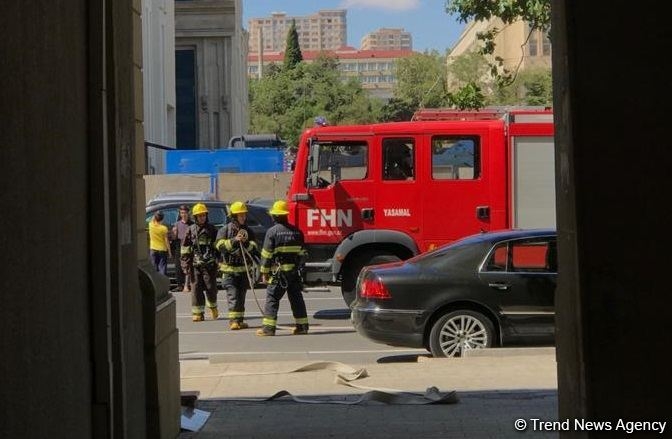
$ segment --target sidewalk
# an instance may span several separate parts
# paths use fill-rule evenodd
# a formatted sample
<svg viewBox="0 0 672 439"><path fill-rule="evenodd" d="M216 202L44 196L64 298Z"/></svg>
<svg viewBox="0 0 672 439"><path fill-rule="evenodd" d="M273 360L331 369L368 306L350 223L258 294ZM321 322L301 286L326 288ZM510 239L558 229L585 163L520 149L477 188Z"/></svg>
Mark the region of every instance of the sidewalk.
<svg viewBox="0 0 672 439"><path fill-rule="evenodd" d="M372 402L357 405L298 403L287 397L274 401L253 401L267 398L283 389L297 397L325 401L352 401L367 391L335 383L335 371L321 370L305 372L288 372L306 364L302 362L263 363L213 363L203 360L183 361L181 365L181 391L199 391L196 408L211 412L210 418L198 433L184 432L179 438L321 438L345 436L375 438L415 437L430 438L487 438L520 437L522 433L515 430L513 423L518 418L557 420L557 388L555 354L553 348L523 348L519 349L495 349L477 352L467 357L456 359L437 359L421 357L415 362L356 365L349 366L366 369L368 376L352 381L356 385L389 390L394 389L421 394L434 385L442 392L456 391L460 402L447 405L388 405ZM527 432L534 437L557 437L557 433Z"/></svg>

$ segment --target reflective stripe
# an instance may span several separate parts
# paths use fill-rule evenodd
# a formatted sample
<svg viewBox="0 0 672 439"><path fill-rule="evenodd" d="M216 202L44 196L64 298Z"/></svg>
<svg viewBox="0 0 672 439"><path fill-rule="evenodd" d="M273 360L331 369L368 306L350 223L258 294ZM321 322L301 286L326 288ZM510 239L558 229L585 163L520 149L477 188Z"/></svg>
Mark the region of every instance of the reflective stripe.
<svg viewBox="0 0 672 439"><path fill-rule="evenodd" d="M220 271L226 273L242 273L246 272L246 268L243 266L233 266L223 263L222 262L219 266Z"/></svg>
<svg viewBox="0 0 672 439"><path fill-rule="evenodd" d="M273 252L266 249L262 249L261 254L262 258L270 259L273 256Z"/></svg>
<svg viewBox="0 0 672 439"><path fill-rule="evenodd" d="M283 264L281 265L280 266L280 270L286 272L294 270L296 266L296 264Z"/></svg>
<svg viewBox="0 0 672 439"><path fill-rule="evenodd" d="M206 304L208 308L217 308L217 304L216 302L214 303L210 302L206 297Z"/></svg>
<svg viewBox="0 0 672 439"><path fill-rule="evenodd" d="M229 251L232 251L233 249L233 245L232 240L228 239L226 239L225 241L224 239L224 244L225 248Z"/></svg>
<svg viewBox="0 0 672 439"><path fill-rule="evenodd" d="M180 254L183 255L187 254L191 254L191 247L187 247L181 246L180 250Z"/></svg>
<svg viewBox="0 0 672 439"><path fill-rule="evenodd" d="M275 249L276 254L277 253L301 253L303 247L299 246L280 246Z"/></svg>
<svg viewBox="0 0 672 439"><path fill-rule="evenodd" d="M270 267L266 266L262 266L261 268L260 266L260 272L264 274L270 273Z"/></svg>
<svg viewBox="0 0 672 439"><path fill-rule="evenodd" d="M306 318L295 318L296 324L309 324L308 317L304 317Z"/></svg>
<svg viewBox="0 0 672 439"><path fill-rule="evenodd" d="M229 311L228 314L228 318L231 319L240 318L244 317L244 312L234 311Z"/></svg>
<svg viewBox="0 0 672 439"><path fill-rule="evenodd" d="M221 251L221 247L225 245L225 238L224 240L223 238L216 241L215 246L216 249Z"/></svg>
<svg viewBox="0 0 672 439"><path fill-rule="evenodd" d="M255 241L251 241L248 243L247 250L250 251L251 251L257 248L257 245Z"/></svg>
<svg viewBox="0 0 672 439"><path fill-rule="evenodd" d="M200 314L204 313L205 309L205 307L203 306L192 306L191 311L192 309L192 314Z"/></svg>
<svg viewBox="0 0 672 439"><path fill-rule="evenodd" d="M277 320L275 319L268 318L264 317L262 320L262 325L266 326L275 327L276 325Z"/></svg>

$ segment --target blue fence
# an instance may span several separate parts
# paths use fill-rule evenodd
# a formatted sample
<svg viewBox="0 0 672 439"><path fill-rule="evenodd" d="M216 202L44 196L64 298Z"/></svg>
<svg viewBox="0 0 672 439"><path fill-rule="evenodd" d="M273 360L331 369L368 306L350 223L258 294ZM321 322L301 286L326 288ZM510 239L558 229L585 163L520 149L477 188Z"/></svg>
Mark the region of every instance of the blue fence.
<svg viewBox="0 0 672 439"><path fill-rule="evenodd" d="M255 148L251 149L192 150L166 150L166 174L190 174L194 173L209 174L214 174L226 172L240 173L253 172L281 172L285 169L284 156L284 151L276 148Z"/></svg>

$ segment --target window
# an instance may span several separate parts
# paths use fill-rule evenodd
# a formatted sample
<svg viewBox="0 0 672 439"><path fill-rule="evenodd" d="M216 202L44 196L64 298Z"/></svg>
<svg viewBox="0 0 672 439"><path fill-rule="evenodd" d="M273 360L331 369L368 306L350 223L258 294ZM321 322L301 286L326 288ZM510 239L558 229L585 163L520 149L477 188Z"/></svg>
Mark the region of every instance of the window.
<svg viewBox="0 0 672 439"><path fill-rule="evenodd" d="M145 223L146 221L147 225L153 218L155 213L159 211L163 213L164 217L162 223L170 228L174 224L176 223L179 217L178 208L168 208L146 213Z"/></svg>
<svg viewBox="0 0 672 439"><path fill-rule="evenodd" d="M528 46L529 55L530 57L534 57L538 55L538 41L536 37L536 34L533 32L529 39Z"/></svg>
<svg viewBox="0 0 672 439"><path fill-rule="evenodd" d="M309 167L307 175L309 175L308 183L310 187L324 188L340 180L362 180L366 178L368 174L368 147L367 143L359 141L345 142L330 142L320 143L317 147L317 155L312 152L308 165ZM310 173L310 165L314 160L318 160L318 169L317 173ZM316 148L314 143L312 148Z"/></svg>
<svg viewBox="0 0 672 439"><path fill-rule="evenodd" d="M548 250L548 242L523 242L521 243L513 243L511 247L511 271L520 272L525 272L530 271L535 272L542 271L546 271L546 254Z"/></svg>
<svg viewBox="0 0 672 439"><path fill-rule="evenodd" d="M175 52L175 79L176 83L175 87L176 95L176 144L179 149L193 149L197 147L198 139L198 135L197 120L198 116L196 90L197 90L196 67L196 53L194 48L178 48Z"/></svg>
<svg viewBox="0 0 672 439"><path fill-rule="evenodd" d="M506 271L508 263L508 246L505 242L505 244L499 245L492 253L485 268L485 271Z"/></svg>
<svg viewBox="0 0 672 439"><path fill-rule="evenodd" d="M551 45L550 36L548 35L543 35L542 38L542 55L545 56L550 56L551 54Z"/></svg>
<svg viewBox="0 0 672 439"><path fill-rule="evenodd" d="M491 272L530 272L553 273L557 273L557 247L555 239L541 238L543 239L528 239L515 241L511 241L498 244L490 254L483 270Z"/></svg>
<svg viewBox="0 0 672 439"><path fill-rule="evenodd" d="M441 136L432 138L432 177L437 180L470 180L479 178L480 170L480 158L478 138L474 137L450 136Z"/></svg>
<svg viewBox="0 0 672 439"><path fill-rule="evenodd" d="M413 180L415 175L414 170L414 138L389 138L383 140L382 144L383 156L383 180Z"/></svg>

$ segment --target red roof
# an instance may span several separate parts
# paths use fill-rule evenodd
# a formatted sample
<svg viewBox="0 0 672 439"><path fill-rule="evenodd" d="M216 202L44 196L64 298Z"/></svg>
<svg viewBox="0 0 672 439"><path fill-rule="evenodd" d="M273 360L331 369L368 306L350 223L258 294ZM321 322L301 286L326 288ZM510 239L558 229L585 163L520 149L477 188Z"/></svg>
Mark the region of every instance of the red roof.
<svg viewBox="0 0 672 439"><path fill-rule="evenodd" d="M365 59L385 59L406 58L416 53L411 50L359 50L349 47L344 47L338 50L320 51L302 51L303 60L311 61L317 58L320 54L324 54L335 57L340 60ZM284 61L284 52L263 52L263 61L267 63L280 62ZM248 53L248 62L258 62L258 53Z"/></svg>

